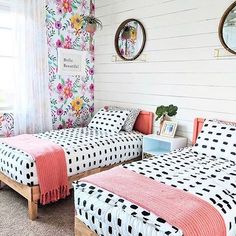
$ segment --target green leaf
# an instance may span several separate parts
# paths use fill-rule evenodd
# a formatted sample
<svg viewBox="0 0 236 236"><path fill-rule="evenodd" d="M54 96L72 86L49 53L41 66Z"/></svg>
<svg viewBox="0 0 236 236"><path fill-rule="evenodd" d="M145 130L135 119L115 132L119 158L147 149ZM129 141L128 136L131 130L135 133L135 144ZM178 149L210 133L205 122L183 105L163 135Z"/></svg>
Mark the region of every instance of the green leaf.
<svg viewBox="0 0 236 236"><path fill-rule="evenodd" d="M65 81L61 76L61 81L63 85L65 85Z"/></svg>
<svg viewBox="0 0 236 236"><path fill-rule="evenodd" d="M76 5L72 4L71 5L74 10L77 10L78 8Z"/></svg>
<svg viewBox="0 0 236 236"><path fill-rule="evenodd" d="M172 103L171 105L169 105L168 109L167 113L168 111L168 116L170 116L171 117L176 115L177 113L178 107L173 105Z"/></svg>
<svg viewBox="0 0 236 236"><path fill-rule="evenodd" d="M167 106L162 105L156 108L156 113L157 117L156 120L160 119L163 115L167 115L171 117L176 115L177 113L178 107L173 105L172 103L171 105Z"/></svg>

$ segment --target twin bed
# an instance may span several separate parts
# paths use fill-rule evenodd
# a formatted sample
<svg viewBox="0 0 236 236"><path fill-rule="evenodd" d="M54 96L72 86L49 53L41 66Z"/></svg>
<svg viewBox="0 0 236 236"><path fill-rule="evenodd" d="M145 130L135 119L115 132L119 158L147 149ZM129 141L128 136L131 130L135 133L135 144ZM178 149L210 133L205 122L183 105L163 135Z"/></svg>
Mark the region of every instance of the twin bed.
<svg viewBox="0 0 236 236"><path fill-rule="evenodd" d="M81 178L82 177L103 171L122 163L126 163L135 160L139 160L141 156L142 144L142 138L143 134L152 133L153 113L149 112L141 111L134 125L134 130L130 132L122 131L118 133L114 133L97 129L93 129L88 127L80 128L57 130L35 135L37 137L55 143L63 148L65 155L67 170L68 181L71 187L72 182ZM35 162L30 155L19 149L5 143L3 138L0 147L0 183L3 182L23 196L28 200L28 206L29 218L32 220L36 219L38 214L38 202L40 198L40 189Z"/></svg>
<svg viewBox="0 0 236 236"><path fill-rule="evenodd" d="M131 171L131 172L142 176L171 188L170 191L175 189L180 190L184 193L189 193L198 200L206 203L208 208L204 210L196 206L193 200L192 203L194 209L190 212L182 212L181 207L177 213L173 206L179 206L177 202L182 200L178 195L169 198L168 191L165 198L155 204L163 204L170 221L161 216L153 213L152 208L148 209L137 203L144 200L134 196L128 195L126 199L121 191L117 194L106 187L102 187L110 184L94 184L93 181L100 178L104 178L104 173L88 178L83 179L74 183L76 216L75 219L75 236L82 236L111 235L116 236L120 235L125 236L163 236L167 235L176 236L192 236L196 235L213 236L236 236L236 159L234 161L236 149L236 129L233 123L229 124L213 122L206 122L202 119L195 119L193 142L196 145L192 148L186 148L156 157L122 165L123 169ZM179 228L169 222L175 222L181 217L185 220L181 223L189 224L185 227L194 227L193 220L197 220L193 233L188 234L185 229ZM142 192L149 188L148 184L140 187L138 182L134 189L138 188L137 192ZM219 157L215 157L215 153L224 153ZM203 217L193 217L201 212ZM128 177L125 185L129 186ZM212 217L215 213L218 218ZM181 206L184 208L185 201ZM118 177L114 180L119 181ZM213 151L213 155L209 154ZM115 171L111 174L115 175ZM152 196L154 200L156 196ZM128 190L122 186L123 189Z"/></svg>
<svg viewBox="0 0 236 236"><path fill-rule="evenodd" d="M234 123L196 119L194 124L193 147L186 148L140 161L142 149L142 135L152 133L153 113L147 112L140 112L132 131L112 132L112 128L119 129L125 119L122 111L108 113L106 109L100 111L92 121L90 127L59 130L35 135L38 139L53 143L61 147L65 153L66 171L70 187L74 186L75 206L76 211L75 222L75 236L82 236L110 235L117 236L184 236L236 236L236 127ZM35 160L27 153L10 145L2 140L0 144L0 183L3 182L23 196L28 200L29 218L33 220L37 217L37 210L40 197L40 186Z"/></svg>

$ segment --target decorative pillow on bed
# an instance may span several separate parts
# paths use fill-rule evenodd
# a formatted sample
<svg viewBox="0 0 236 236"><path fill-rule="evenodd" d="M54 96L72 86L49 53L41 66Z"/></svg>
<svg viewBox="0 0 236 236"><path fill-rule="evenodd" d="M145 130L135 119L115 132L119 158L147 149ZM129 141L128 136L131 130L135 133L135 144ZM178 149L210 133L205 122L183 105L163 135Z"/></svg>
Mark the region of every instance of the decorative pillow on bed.
<svg viewBox="0 0 236 236"><path fill-rule="evenodd" d="M212 121L220 124L235 126L236 128L236 123L234 122L224 121L216 119L215 119Z"/></svg>
<svg viewBox="0 0 236 236"><path fill-rule="evenodd" d="M116 110L106 110L102 108L97 112L87 127L92 128L99 130L106 131L113 133L118 133L122 128L122 127L130 112L126 110L120 111L121 110L114 111Z"/></svg>
<svg viewBox="0 0 236 236"><path fill-rule="evenodd" d="M122 130L129 132L132 131L136 120L141 110L136 108L126 108L114 106L109 106L108 109L109 111L114 110L114 111L121 110L119 111L125 110L130 111L130 115L129 113L128 117L125 122L122 128Z"/></svg>
<svg viewBox="0 0 236 236"><path fill-rule="evenodd" d="M198 137L197 141L192 150L196 153L197 153L217 158L223 158L231 160L236 161L236 127L225 122L218 121L206 120L204 123L203 127Z"/></svg>

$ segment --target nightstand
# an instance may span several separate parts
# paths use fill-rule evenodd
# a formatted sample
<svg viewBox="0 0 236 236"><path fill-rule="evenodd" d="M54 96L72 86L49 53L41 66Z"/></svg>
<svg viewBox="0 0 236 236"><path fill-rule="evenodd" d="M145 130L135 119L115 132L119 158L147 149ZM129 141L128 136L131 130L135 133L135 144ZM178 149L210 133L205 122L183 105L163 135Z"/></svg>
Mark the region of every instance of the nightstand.
<svg viewBox="0 0 236 236"><path fill-rule="evenodd" d="M155 156L170 152L176 149L182 148L187 146L187 138L177 136L173 138L165 137L159 135L151 134L152 135L147 135L143 137L143 148L142 157L143 159L155 155Z"/></svg>

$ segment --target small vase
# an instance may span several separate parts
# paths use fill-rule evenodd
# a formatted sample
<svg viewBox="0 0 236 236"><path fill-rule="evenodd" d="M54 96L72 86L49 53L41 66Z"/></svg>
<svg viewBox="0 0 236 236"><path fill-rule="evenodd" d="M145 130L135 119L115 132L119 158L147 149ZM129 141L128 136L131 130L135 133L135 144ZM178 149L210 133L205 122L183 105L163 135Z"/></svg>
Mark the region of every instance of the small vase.
<svg viewBox="0 0 236 236"><path fill-rule="evenodd" d="M130 28L127 26L126 25L125 29L124 29L121 37L123 38L121 39L128 40L129 40L131 36Z"/></svg>
<svg viewBox="0 0 236 236"><path fill-rule="evenodd" d="M88 23L86 27L86 31L91 34L95 33L96 29L97 29L97 25L95 24L90 24Z"/></svg>

